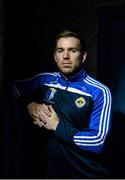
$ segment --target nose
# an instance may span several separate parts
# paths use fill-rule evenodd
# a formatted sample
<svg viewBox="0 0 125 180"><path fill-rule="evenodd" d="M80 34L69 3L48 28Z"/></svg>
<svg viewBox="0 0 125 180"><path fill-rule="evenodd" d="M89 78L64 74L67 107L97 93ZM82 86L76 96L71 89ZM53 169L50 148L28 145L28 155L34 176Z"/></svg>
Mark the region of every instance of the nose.
<svg viewBox="0 0 125 180"><path fill-rule="evenodd" d="M69 53L68 51L64 51L63 56L64 59L69 59L70 58Z"/></svg>

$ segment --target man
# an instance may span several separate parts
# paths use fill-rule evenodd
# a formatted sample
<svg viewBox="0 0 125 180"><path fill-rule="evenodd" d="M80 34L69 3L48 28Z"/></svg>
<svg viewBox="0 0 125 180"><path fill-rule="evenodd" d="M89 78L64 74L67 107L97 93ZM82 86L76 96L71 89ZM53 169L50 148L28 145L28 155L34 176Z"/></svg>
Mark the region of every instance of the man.
<svg viewBox="0 0 125 180"><path fill-rule="evenodd" d="M59 69L59 72L39 74L29 80L17 81L14 84L14 92L17 97L27 105L28 111L33 119L33 123L47 130L49 135L47 139L47 162L48 178L105 178L108 172L99 163L99 158L105 147L105 143L110 129L111 99L111 94L109 89L104 85L87 74L83 68L83 64L87 56L86 46L84 41L79 34L66 30L59 34L55 42L54 57L56 63Z"/></svg>

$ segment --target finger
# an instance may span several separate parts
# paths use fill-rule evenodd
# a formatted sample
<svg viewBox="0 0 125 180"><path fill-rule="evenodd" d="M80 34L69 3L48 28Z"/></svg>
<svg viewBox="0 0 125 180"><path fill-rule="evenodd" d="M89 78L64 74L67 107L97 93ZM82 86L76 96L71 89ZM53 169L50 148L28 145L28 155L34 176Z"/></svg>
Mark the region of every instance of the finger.
<svg viewBox="0 0 125 180"><path fill-rule="evenodd" d="M38 117L41 113L41 109L39 108L37 108L35 112L35 115Z"/></svg>
<svg viewBox="0 0 125 180"><path fill-rule="evenodd" d="M32 116L39 117L40 116L43 111L49 118L51 115L51 114L48 108L49 107L44 104L42 104L34 111L36 112L31 113L34 115Z"/></svg>
<svg viewBox="0 0 125 180"><path fill-rule="evenodd" d="M38 115L34 114L36 115L32 114L32 118L36 121L34 122L37 122L38 125L42 120L43 125L44 124L46 124L47 120L46 122L46 118L48 118L48 116L43 112L42 111L40 115L36 114Z"/></svg>
<svg viewBox="0 0 125 180"><path fill-rule="evenodd" d="M36 121L35 121L32 123L40 127L44 126L39 122L38 124Z"/></svg>
<svg viewBox="0 0 125 180"><path fill-rule="evenodd" d="M33 124L38 125L40 124L36 121L33 121Z"/></svg>
<svg viewBox="0 0 125 180"><path fill-rule="evenodd" d="M43 123L37 119L38 120L33 121L33 124L38 125L40 127L41 127L45 124Z"/></svg>
<svg viewBox="0 0 125 180"><path fill-rule="evenodd" d="M51 112L55 112L54 107L53 109L52 105L49 105L48 107L50 111Z"/></svg>
<svg viewBox="0 0 125 180"><path fill-rule="evenodd" d="M41 120L38 125L39 125L39 127L45 126L47 123L48 122L43 123Z"/></svg>
<svg viewBox="0 0 125 180"><path fill-rule="evenodd" d="M42 112L43 110L45 114L50 117L51 115L51 113L48 107L48 105L43 104L42 107Z"/></svg>
<svg viewBox="0 0 125 180"><path fill-rule="evenodd" d="M37 125L38 124L37 121L33 121L33 124Z"/></svg>
<svg viewBox="0 0 125 180"><path fill-rule="evenodd" d="M45 114L49 117L51 116L51 111L50 113L49 109L47 110L45 109L43 110Z"/></svg>
<svg viewBox="0 0 125 180"><path fill-rule="evenodd" d="M47 122L48 116L43 112L41 112L41 114L39 118L42 123L46 124Z"/></svg>
<svg viewBox="0 0 125 180"><path fill-rule="evenodd" d="M31 113L31 115L33 118L34 119L39 118L39 114L37 113Z"/></svg>
<svg viewBox="0 0 125 180"><path fill-rule="evenodd" d="M33 110L31 114L33 118L39 118L39 117L41 113L42 112L40 108L35 109L34 112Z"/></svg>
<svg viewBox="0 0 125 180"><path fill-rule="evenodd" d="M37 118L33 118L33 123L35 124L39 124L40 120Z"/></svg>

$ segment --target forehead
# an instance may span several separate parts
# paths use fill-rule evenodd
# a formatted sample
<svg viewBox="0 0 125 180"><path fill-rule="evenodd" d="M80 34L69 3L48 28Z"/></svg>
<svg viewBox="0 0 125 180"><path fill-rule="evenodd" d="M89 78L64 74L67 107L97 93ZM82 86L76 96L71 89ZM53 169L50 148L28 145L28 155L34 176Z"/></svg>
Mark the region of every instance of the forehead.
<svg viewBox="0 0 125 180"><path fill-rule="evenodd" d="M80 40L74 37L67 37L63 38L60 38L57 42L57 47L78 47L80 44Z"/></svg>

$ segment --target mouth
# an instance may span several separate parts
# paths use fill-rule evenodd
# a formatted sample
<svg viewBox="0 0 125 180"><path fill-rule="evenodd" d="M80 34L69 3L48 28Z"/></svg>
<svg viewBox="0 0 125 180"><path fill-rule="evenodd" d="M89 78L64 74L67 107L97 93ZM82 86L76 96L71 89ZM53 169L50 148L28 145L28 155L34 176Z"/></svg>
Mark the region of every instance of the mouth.
<svg viewBox="0 0 125 180"><path fill-rule="evenodd" d="M62 63L63 66L67 66L68 64L68 66L72 64L70 63Z"/></svg>
<svg viewBox="0 0 125 180"><path fill-rule="evenodd" d="M64 68L70 68L71 67L71 63L63 63L62 66Z"/></svg>

